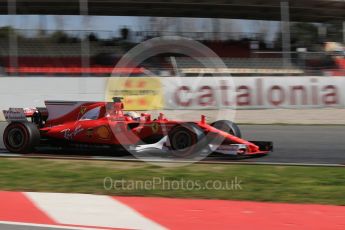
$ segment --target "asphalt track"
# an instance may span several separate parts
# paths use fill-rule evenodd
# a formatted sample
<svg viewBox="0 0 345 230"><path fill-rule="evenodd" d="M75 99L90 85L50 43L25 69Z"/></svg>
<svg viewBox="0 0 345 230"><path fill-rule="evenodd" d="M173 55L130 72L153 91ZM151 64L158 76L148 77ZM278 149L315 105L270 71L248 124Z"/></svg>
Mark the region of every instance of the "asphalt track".
<svg viewBox="0 0 345 230"><path fill-rule="evenodd" d="M274 144L274 152L262 158L248 159L245 161L285 163L296 163L319 164L345 164L345 126L324 126L280 125L262 125L258 126L254 125L248 126L241 126L242 133L245 138L249 140L271 140Z"/></svg>
<svg viewBox="0 0 345 230"><path fill-rule="evenodd" d="M332 126L324 125L320 126L309 125L305 126L301 125L240 125L243 137L248 140L274 141L274 151L267 156L247 159L236 159L225 156L211 156L205 159L207 161L219 162L254 163L271 163L278 164L282 163L295 164L330 164L345 165L345 126ZM101 152L95 159L120 160L132 160L136 158L130 156L126 156L113 158L108 156L103 158ZM76 157L84 156L84 152L80 152ZM157 158L151 160L160 160L159 156ZM46 155L44 154L39 155L43 157ZM51 153L47 156L52 157ZM75 156L75 151L72 155Z"/></svg>

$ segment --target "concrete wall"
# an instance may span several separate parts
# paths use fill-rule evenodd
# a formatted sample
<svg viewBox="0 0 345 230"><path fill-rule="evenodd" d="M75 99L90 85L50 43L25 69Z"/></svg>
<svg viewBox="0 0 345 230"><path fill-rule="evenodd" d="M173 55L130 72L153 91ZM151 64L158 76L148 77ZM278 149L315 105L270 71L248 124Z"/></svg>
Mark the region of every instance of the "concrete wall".
<svg viewBox="0 0 345 230"><path fill-rule="evenodd" d="M7 109L10 107L27 107L44 106L44 100L74 100L89 101L98 100L103 101L105 97L104 95L104 91L106 83L106 78L93 78L63 77L0 77L0 109Z"/></svg>
<svg viewBox="0 0 345 230"><path fill-rule="evenodd" d="M160 82L156 88L160 88L163 93L163 104L162 109L223 109L279 109L283 108L292 109L335 107L345 108L345 78L325 77L245 77L222 78L220 77L208 78L178 78L170 77L168 78L158 78ZM108 78L95 77L0 77L0 109L6 109L9 107L24 107L43 106L45 100L68 100L91 101L104 101L107 96L107 88ZM129 82L128 86L122 85L112 85L112 89L116 89L117 93L122 92L126 95L137 95L139 91L148 92L147 96L156 90L149 88L153 78L146 78L142 88L134 87L130 82L136 83L133 78L128 78L125 82ZM113 95L111 91L108 95Z"/></svg>

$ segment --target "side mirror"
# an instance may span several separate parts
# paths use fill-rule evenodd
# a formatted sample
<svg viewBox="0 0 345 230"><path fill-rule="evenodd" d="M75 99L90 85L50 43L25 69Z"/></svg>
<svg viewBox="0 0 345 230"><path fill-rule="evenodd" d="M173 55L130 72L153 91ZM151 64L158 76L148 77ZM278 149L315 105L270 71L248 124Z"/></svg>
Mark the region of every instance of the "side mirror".
<svg viewBox="0 0 345 230"><path fill-rule="evenodd" d="M121 103L124 98L122 97L113 97L112 99L114 103Z"/></svg>

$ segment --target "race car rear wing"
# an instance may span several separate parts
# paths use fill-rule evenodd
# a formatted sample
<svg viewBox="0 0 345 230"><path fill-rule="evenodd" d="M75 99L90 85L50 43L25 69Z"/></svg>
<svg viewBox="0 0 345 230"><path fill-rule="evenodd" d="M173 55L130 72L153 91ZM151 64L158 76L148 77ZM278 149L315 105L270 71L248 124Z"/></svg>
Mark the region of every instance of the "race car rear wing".
<svg viewBox="0 0 345 230"><path fill-rule="evenodd" d="M48 112L46 108L40 107L36 107L38 108L11 108L8 110L3 110L3 114L6 121L9 122L28 122L31 117L31 122L36 124L39 126L43 126L43 125L46 121L48 117Z"/></svg>
<svg viewBox="0 0 345 230"><path fill-rule="evenodd" d="M43 107L36 107L34 108L24 108L24 113L27 118L30 118L35 116L35 113L39 113L42 117L48 117L48 112L47 108Z"/></svg>
<svg viewBox="0 0 345 230"><path fill-rule="evenodd" d="M27 119L23 108L11 108L8 110L3 110L3 114L6 121L9 122L13 122L17 121L21 122L25 122L29 121Z"/></svg>

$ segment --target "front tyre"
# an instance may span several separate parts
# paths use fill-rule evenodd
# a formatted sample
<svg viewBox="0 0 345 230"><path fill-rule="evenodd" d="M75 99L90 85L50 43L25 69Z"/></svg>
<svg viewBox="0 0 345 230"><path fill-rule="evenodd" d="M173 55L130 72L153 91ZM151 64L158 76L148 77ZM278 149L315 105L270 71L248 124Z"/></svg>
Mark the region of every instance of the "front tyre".
<svg viewBox="0 0 345 230"><path fill-rule="evenodd" d="M241 138L242 136L240 129L235 123L228 120L219 120L215 122L210 125L215 128L230 134L237 137Z"/></svg>
<svg viewBox="0 0 345 230"><path fill-rule="evenodd" d="M205 147L205 135L203 131L200 127L193 123L182 123L184 124L179 124L175 126L169 131L168 136L170 144L172 151L172 155L179 158L190 158L194 156L198 156L199 152Z"/></svg>
<svg viewBox="0 0 345 230"><path fill-rule="evenodd" d="M14 122L10 124L9 124L6 128L3 135L3 141L6 148L9 152L23 154L31 152L38 145L40 141L40 134L38 129L35 124L31 123L26 123Z"/></svg>

